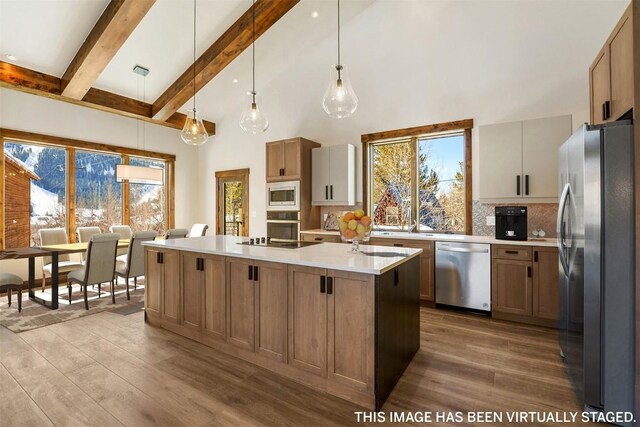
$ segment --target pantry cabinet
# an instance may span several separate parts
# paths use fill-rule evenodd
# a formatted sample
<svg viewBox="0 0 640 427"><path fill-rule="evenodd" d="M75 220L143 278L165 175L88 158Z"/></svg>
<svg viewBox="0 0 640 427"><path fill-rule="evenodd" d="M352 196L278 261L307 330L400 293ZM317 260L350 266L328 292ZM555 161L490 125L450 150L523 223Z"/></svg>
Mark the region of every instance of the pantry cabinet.
<svg viewBox="0 0 640 427"><path fill-rule="evenodd" d="M301 137L288 139L266 143L266 182L289 181L304 180L311 168L311 150L321 145L317 143Z"/></svg>
<svg viewBox="0 0 640 427"><path fill-rule="evenodd" d="M490 202L522 203L531 202L557 202L558 194L557 171L558 148L569 138L572 132L572 119L570 115L481 126L479 130L480 168L479 194L481 201Z"/></svg>
<svg viewBox="0 0 640 427"><path fill-rule="evenodd" d="M355 205L355 154L356 150L354 145L350 144L316 148L312 150L312 205Z"/></svg>
<svg viewBox="0 0 640 427"><path fill-rule="evenodd" d="M633 29L632 6L630 5L627 9L593 62L589 70L590 84L590 111L592 124L598 124L618 120L631 110L634 104L633 51Z"/></svg>

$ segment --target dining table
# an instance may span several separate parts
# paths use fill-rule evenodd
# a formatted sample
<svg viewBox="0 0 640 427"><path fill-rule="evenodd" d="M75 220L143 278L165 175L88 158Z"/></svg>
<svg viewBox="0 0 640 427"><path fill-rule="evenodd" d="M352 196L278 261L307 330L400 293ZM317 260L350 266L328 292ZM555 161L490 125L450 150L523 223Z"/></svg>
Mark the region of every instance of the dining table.
<svg viewBox="0 0 640 427"><path fill-rule="evenodd" d="M16 248L12 248L0 250L0 261L11 259L28 259L28 291L29 299L50 309L55 310L59 308L58 290L59 284L58 272L59 260L59 256L62 255L86 252L88 248L88 242L73 243ZM51 301L35 295L35 258L40 257L51 257L52 272L51 277ZM122 239L118 241L117 248L127 248L129 245L129 239Z"/></svg>

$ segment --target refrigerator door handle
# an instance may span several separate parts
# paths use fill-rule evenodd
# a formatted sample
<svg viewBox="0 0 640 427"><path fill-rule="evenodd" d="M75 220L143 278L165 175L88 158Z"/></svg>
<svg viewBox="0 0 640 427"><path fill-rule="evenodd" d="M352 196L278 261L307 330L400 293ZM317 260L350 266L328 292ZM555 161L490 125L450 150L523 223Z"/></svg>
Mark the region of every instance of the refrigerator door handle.
<svg viewBox="0 0 640 427"><path fill-rule="evenodd" d="M565 275L569 275L569 267L565 256L566 252L566 246L564 242L565 238L564 231L565 233L565 228L563 225L563 219L566 207L567 200L569 196L570 185L567 183L564 187L560 199L559 208L557 220L557 244L559 252L559 258L563 268Z"/></svg>

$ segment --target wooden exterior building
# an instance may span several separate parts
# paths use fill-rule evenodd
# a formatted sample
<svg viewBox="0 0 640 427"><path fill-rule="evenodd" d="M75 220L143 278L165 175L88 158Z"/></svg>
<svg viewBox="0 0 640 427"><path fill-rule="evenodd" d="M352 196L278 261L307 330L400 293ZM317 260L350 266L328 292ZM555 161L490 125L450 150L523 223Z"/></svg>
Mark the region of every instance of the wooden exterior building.
<svg viewBox="0 0 640 427"><path fill-rule="evenodd" d="M28 169L24 164L14 157L5 152L5 198L6 202L5 207L5 247L9 248L30 247L30 207L31 203L30 194L30 189L31 179L40 180L39 176Z"/></svg>

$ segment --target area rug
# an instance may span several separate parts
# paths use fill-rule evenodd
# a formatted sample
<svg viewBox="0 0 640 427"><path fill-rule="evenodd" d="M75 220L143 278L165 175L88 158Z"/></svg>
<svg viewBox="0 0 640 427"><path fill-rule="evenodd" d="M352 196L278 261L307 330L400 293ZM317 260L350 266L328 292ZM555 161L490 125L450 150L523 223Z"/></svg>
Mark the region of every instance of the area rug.
<svg viewBox="0 0 640 427"><path fill-rule="evenodd" d="M98 288L88 287L88 294L89 310L85 310L83 295L78 286L73 286L72 300L70 304L68 301L68 295L66 286L60 286L59 291L59 309L51 310L39 304L28 299L28 292L23 291L22 311L18 313L17 295L13 292L11 308L8 305L7 296L4 294L0 296L0 324L13 332L18 333L105 311L112 311L124 315L132 314L143 309L144 303L144 280L139 280L137 290L132 289L134 284L130 284L130 300L126 300L126 286L120 282L115 288L115 296L116 304L112 304L111 294L109 290L109 285L103 285L101 296L98 298ZM36 292L36 296L51 300L51 289L46 289L44 294L39 288Z"/></svg>

